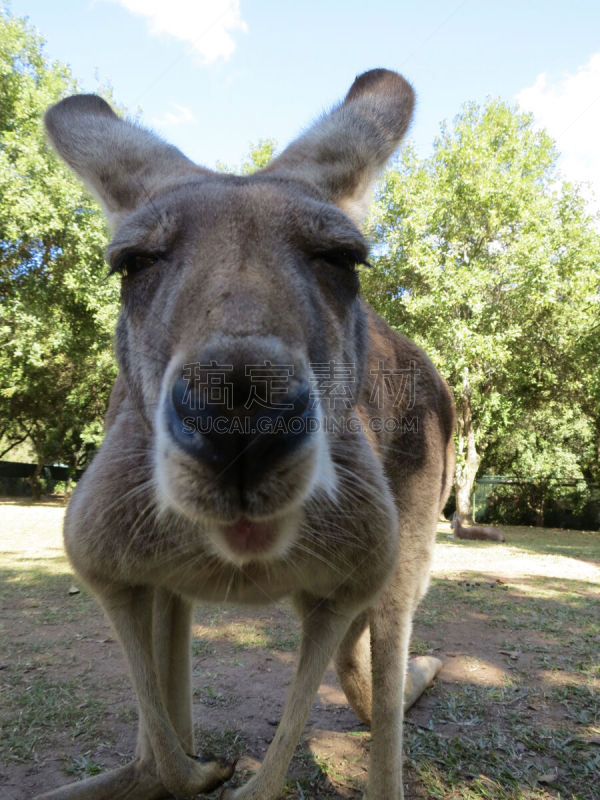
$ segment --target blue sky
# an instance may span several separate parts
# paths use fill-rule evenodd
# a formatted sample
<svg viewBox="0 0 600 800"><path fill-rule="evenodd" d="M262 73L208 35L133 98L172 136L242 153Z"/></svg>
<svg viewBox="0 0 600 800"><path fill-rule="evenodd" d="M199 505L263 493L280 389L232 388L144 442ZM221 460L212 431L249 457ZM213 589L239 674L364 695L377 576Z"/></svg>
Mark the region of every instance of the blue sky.
<svg viewBox="0 0 600 800"><path fill-rule="evenodd" d="M234 166L243 161L251 143L270 136L282 147L322 111L343 97L357 72L380 65L402 72L417 89L418 103L411 135L422 155L427 155L442 120L454 118L465 100L484 101L489 94L522 104L557 140L566 177L593 182L600 197L600 3L594 0L505 0L501 3L482 0L426 0L409 2L381 0L305 0L269 2L263 0L14 0L8 5L14 15L27 17L47 41L47 55L69 64L83 91L94 91L103 84L112 84L116 100L133 112L141 108L141 119L199 163L213 167L218 160Z"/></svg>

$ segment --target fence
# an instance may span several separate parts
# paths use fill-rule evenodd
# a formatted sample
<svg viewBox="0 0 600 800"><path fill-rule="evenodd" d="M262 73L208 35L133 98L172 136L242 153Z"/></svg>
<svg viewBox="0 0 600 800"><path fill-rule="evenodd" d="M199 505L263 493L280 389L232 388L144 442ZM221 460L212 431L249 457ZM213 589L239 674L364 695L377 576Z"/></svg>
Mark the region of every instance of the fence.
<svg viewBox="0 0 600 800"><path fill-rule="evenodd" d="M574 481L555 480L544 483L508 476L483 475L475 483L472 495L472 508L473 518L479 522L502 522L509 524L542 525L553 527L593 530L600 530L600 485Z"/></svg>
<svg viewBox="0 0 600 800"><path fill-rule="evenodd" d="M543 525L554 527L595 530L600 530L600 485L587 485L587 498L583 502L578 495L579 484L575 481L562 482L556 481L553 488L559 486L563 489L561 499L545 498L534 480L529 481L509 476L484 475L475 482L472 497L472 517L479 522L495 522L508 524ZM29 479L35 474L36 466L27 463L0 461L0 494L5 496L24 497L32 495ZM70 469L64 465L49 465L43 467L41 478L45 493L52 493L57 483L68 481ZM84 470L77 470L70 475L74 483L78 480ZM451 498L446 509L446 514L454 511L453 499ZM539 505L541 497L541 507L535 507L534 496Z"/></svg>
<svg viewBox="0 0 600 800"><path fill-rule="evenodd" d="M27 463L4 461L0 461L0 494L7 496L18 497L30 496L32 492L30 479L35 475L36 465ZM41 479L45 493L52 493L57 483L68 481L70 474L69 466L61 465L47 465L42 468ZM76 470L70 475L75 482L81 475L83 470Z"/></svg>

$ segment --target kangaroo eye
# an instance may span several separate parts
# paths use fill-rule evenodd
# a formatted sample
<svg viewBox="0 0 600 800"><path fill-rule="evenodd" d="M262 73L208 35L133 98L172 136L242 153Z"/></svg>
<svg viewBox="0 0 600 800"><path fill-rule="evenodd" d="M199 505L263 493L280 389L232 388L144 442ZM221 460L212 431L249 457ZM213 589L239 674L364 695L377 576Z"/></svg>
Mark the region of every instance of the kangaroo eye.
<svg viewBox="0 0 600 800"><path fill-rule="evenodd" d="M118 272L124 277L130 277L152 266L158 261L158 256L133 252L131 253L126 253L120 258L111 269L110 274Z"/></svg>
<svg viewBox="0 0 600 800"><path fill-rule="evenodd" d="M366 260L364 251L357 248L340 248L319 254L322 259L329 264L336 267L351 271L355 271L357 266L363 264L370 266Z"/></svg>

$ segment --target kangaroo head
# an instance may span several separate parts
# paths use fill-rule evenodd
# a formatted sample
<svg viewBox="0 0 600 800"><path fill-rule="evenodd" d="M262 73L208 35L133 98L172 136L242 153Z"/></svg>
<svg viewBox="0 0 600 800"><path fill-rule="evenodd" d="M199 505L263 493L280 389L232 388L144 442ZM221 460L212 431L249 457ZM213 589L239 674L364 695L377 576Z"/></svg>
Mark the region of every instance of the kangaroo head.
<svg viewBox="0 0 600 800"><path fill-rule="evenodd" d="M126 395L117 413L129 414L137 430L143 428L153 455L153 469L159 503L203 527L218 554L236 563L283 555L298 528L303 504L317 492L335 493L335 475L325 417L331 411L319 401L317 365L352 365L352 397L357 400L368 345L356 267L367 258L367 247L359 228L372 182L410 124L414 92L399 74L375 69L358 77L343 102L295 141L267 167L246 178L218 173L193 165L181 152L138 126L120 119L103 100L90 94L70 97L48 110L45 124L55 149L100 199L115 234L107 250L111 271L122 276L122 308L117 330L116 351ZM352 402L335 414L352 414Z"/></svg>

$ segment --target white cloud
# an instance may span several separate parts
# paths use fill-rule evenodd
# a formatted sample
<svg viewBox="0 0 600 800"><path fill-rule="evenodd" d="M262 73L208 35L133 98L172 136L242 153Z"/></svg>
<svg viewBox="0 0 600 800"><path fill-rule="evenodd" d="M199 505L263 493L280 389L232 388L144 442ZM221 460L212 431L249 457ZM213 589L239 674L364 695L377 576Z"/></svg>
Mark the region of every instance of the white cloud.
<svg viewBox="0 0 600 800"><path fill-rule="evenodd" d="M600 127L600 52L591 56L587 63L579 68L575 74L567 74L555 81L549 81L547 73L539 74L533 86L523 89L516 97L523 110L532 112L537 123L544 128L557 143L558 148L562 154L559 166L565 178L590 185L585 193L589 200L592 210L600 210L600 148L598 144L598 131Z"/></svg>
<svg viewBox="0 0 600 800"><path fill-rule="evenodd" d="M171 101L171 110L166 112L162 117L156 117L150 120L152 125L158 128L170 128L179 126L194 122L196 118L192 110Z"/></svg>
<svg viewBox="0 0 600 800"><path fill-rule="evenodd" d="M221 58L228 59L234 51L236 46L232 33L236 31L247 32L247 26L241 17L240 0L113 0L131 12L146 17L151 35L166 34L188 43L204 62L209 63Z"/></svg>

